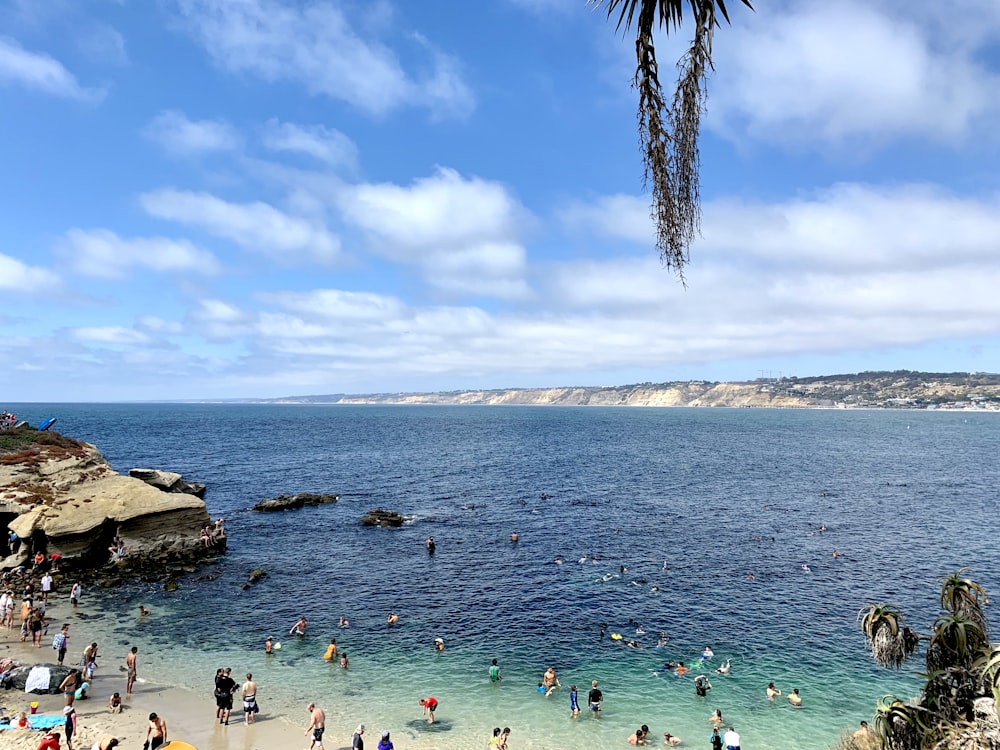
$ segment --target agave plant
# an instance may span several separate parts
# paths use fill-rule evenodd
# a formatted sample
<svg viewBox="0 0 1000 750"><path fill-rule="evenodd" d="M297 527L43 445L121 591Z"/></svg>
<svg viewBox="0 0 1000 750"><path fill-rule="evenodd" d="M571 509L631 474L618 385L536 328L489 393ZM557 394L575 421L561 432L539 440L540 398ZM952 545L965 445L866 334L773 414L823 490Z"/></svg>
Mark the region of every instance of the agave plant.
<svg viewBox="0 0 1000 750"><path fill-rule="evenodd" d="M978 621L959 610L942 614L935 620L927 651L927 666L932 671L955 667L969 670L984 646L988 646L988 638Z"/></svg>
<svg viewBox="0 0 1000 750"><path fill-rule="evenodd" d="M877 705L873 727L883 750L915 750L923 746L923 739L931 728L933 723L926 710L918 705L909 704L892 695L882 697Z"/></svg>
<svg viewBox="0 0 1000 750"><path fill-rule="evenodd" d="M955 613L961 612L978 624L983 633L988 633L986 619L982 609L982 603L986 598L986 592L982 587L963 575L970 568L961 568L953 574L941 580L940 602L942 609Z"/></svg>
<svg viewBox="0 0 1000 750"><path fill-rule="evenodd" d="M873 604L861 610L858 615L862 631L866 637L872 656L876 662L884 666L897 669L913 654L919 642L919 636L906 626L904 618L898 609L889 605Z"/></svg>
<svg viewBox="0 0 1000 750"><path fill-rule="evenodd" d="M972 669L981 676L983 691L991 691L997 706L1000 707L1000 649L987 646L981 650L980 655L974 663Z"/></svg>

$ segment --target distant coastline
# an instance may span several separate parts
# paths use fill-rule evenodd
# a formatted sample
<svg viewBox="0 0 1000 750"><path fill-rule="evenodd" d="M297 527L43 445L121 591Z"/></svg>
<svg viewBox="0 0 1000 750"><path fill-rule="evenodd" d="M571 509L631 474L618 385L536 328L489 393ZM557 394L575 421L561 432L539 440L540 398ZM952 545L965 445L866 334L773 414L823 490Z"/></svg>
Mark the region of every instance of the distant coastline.
<svg viewBox="0 0 1000 750"><path fill-rule="evenodd" d="M808 377L761 378L742 382L682 381L614 386L587 386L544 388L519 388L416 393L335 394L292 396L269 399L238 399L243 403L297 404L392 405L531 405L670 407L785 408L864 408L946 410L1000 411L1000 373L934 373L900 370Z"/></svg>

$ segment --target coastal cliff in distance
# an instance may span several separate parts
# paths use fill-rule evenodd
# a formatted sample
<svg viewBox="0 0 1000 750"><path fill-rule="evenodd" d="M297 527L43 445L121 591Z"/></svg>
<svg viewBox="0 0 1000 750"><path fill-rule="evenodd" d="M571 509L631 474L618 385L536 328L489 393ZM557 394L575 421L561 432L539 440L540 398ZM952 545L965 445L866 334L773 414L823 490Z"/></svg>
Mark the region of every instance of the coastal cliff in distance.
<svg viewBox="0 0 1000 750"><path fill-rule="evenodd" d="M880 408L1000 410L1000 375L985 373L933 373L906 371L891 371L801 378L793 377L765 378L742 382L687 381L596 387L570 387L478 390L425 393L366 394L362 395L334 394L259 400L264 403L495 405L537 405L766 408Z"/></svg>

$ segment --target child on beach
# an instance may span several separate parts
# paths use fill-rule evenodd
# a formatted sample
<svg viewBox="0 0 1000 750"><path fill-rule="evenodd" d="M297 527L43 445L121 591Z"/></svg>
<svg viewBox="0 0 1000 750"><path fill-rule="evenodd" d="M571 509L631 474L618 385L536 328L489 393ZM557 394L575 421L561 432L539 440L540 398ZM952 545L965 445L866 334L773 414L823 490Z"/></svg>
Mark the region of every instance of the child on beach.
<svg viewBox="0 0 1000 750"><path fill-rule="evenodd" d="M121 713L123 710L123 703L119 692L116 692L110 697L108 706L110 713Z"/></svg>

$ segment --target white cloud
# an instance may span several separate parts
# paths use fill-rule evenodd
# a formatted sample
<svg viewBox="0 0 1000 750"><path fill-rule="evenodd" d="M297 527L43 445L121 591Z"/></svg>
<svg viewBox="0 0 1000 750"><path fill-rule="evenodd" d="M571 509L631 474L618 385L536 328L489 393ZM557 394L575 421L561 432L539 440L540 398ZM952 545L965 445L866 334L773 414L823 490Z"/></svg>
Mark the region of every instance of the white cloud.
<svg viewBox="0 0 1000 750"><path fill-rule="evenodd" d="M91 59L98 62L116 65L123 65L129 62L124 36L113 27L103 24L99 24L90 28L79 31L77 43L82 52Z"/></svg>
<svg viewBox="0 0 1000 750"><path fill-rule="evenodd" d="M392 50L367 34L356 32L342 8L331 2L316 2L303 5L293 5L275 0L243 0L239 2L217 3L206 0L177 0L177 5L190 32L221 67L234 72L249 72L269 82L296 80L311 93L342 100L372 114L383 114L400 106L424 106L437 116L465 117L474 107L473 95L460 76L457 64L453 59L439 53L431 54L431 73L418 77L407 73Z"/></svg>
<svg viewBox="0 0 1000 750"><path fill-rule="evenodd" d="M196 155L216 151L228 151L238 149L241 143L240 135L234 127L224 120L204 120L192 121L181 112L174 110L160 112L145 128L145 134L169 152L179 155Z"/></svg>
<svg viewBox="0 0 1000 750"><path fill-rule="evenodd" d="M27 51L15 40L8 37L0 36L0 82L9 82L21 84L27 88L55 96L88 101L96 101L102 99L105 92L81 86L74 76L58 61L47 54Z"/></svg>
<svg viewBox="0 0 1000 750"><path fill-rule="evenodd" d="M330 166L337 167L356 168L358 161L358 150L353 141L340 131L319 125L303 126L271 119L266 125L263 137L264 146L271 150L302 153L310 156Z"/></svg>
<svg viewBox="0 0 1000 750"><path fill-rule="evenodd" d="M807 3L781 7L758 7L756 13L743 13L716 36L716 76L710 85L708 124L739 140L748 135L777 144L858 141L869 147L869 140L912 136L956 143L1000 115L1000 77L980 64L976 50L941 37L933 18L917 4L907 4L905 12L894 12L866 3L845 0L837 3Z"/></svg>
<svg viewBox="0 0 1000 750"><path fill-rule="evenodd" d="M344 219L361 227L377 244L379 251L396 261L420 264L428 281L444 290L506 298L528 297L531 291L523 278L526 267L526 254L519 240L531 216L500 184L475 178L466 179L453 170L440 168L433 176L418 180L408 187L391 184L362 184L345 189L338 199Z"/></svg>
<svg viewBox="0 0 1000 750"><path fill-rule="evenodd" d="M192 273L200 275L214 275L220 271L220 264L210 252L203 250L186 240L176 240L159 237L133 238L127 240L108 230L102 229L89 230L73 229L65 233L58 247L60 254L77 272L87 276L111 279L122 279L135 269L143 269L167 273Z"/></svg>
<svg viewBox="0 0 1000 750"><path fill-rule="evenodd" d="M230 203L210 194L166 189L140 195L140 201L145 210L155 217L199 227L216 236L228 239L252 251L284 259L302 259L329 263L339 256L339 240L319 221L285 213L264 202Z"/></svg>
<svg viewBox="0 0 1000 750"><path fill-rule="evenodd" d="M811 194L774 203L727 199L704 203L703 236L691 250L692 268L705 263L739 266L765 266L779 273L802 269L846 275L904 268L930 271L948 267L992 264L1000 247L1000 194L982 198L960 197L933 185L877 186L845 182ZM580 233L591 233L648 247L653 254L652 226L646 198L618 195L570 205L559 214L567 226Z"/></svg>
<svg viewBox="0 0 1000 750"><path fill-rule="evenodd" d="M145 316L140 316L136 322L136 327L142 330L153 334L162 335L177 335L184 332L184 328L182 324L176 321L166 320L156 316L147 315Z"/></svg>
<svg viewBox="0 0 1000 750"><path fill-rule="evenodd" d="M140 345L150 343L150 339L146 334L133 329L120 326L101 326L97 327L79 327L70 330L72 337L77 340L84 343L93 343L113 345Z"/></svg>
<svg viewBox="0 0 1000 750"><path fill-rule="evenodd" d="M32 294L46 291L59 284L59 277L50 271L42 268L29 266L20 260L0 253L0 288L6 292Z"/></svg>

